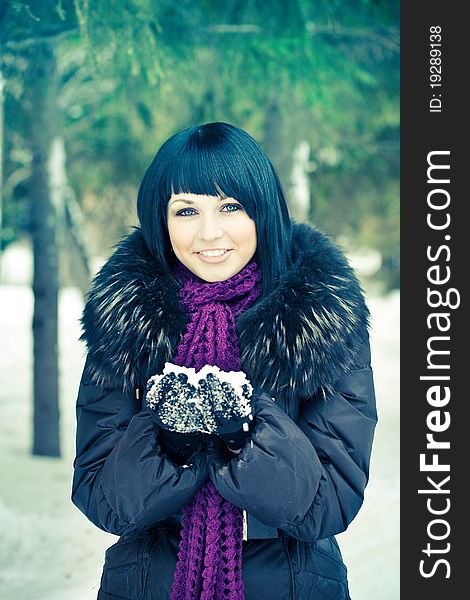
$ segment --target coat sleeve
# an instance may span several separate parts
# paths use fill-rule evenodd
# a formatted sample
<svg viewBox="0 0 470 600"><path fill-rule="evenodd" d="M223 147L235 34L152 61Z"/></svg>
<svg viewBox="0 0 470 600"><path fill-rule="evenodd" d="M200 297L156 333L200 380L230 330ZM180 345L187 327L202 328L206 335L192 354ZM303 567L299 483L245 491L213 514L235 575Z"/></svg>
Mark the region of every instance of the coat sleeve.
<svg viewBox="0 0 470 600"><path fill-rule="evenodd" d="M370 363L370 352L368 342L361 351L356 368L343 375L337 382L333 391L324 398L304 402L301 408L298 424L294 423L279 406L264 394L256 401L256 422L250 443L246 444L238 456L225 465L213 460L209 468L214 483L222 495L266 524L283 530L294 537L307 541L313 541L339 533L346 529L361 507L368 478L372 441L377 420L373 379Z"/></svg>
<svg viewBox="0 0 470 600"><path fill-rule="evenodd" d="M195 453L190 467L179 467L163 453L158 441L158 427L154 421L152 409L142 409L136 401L118 390L95 385L88 377L86 364L80 384L77 402L76 452L72 488L72 501L95 525L108 532L119 535L147 527L178 512L189 502L208 476L205 458L202 454Z"/></svg>

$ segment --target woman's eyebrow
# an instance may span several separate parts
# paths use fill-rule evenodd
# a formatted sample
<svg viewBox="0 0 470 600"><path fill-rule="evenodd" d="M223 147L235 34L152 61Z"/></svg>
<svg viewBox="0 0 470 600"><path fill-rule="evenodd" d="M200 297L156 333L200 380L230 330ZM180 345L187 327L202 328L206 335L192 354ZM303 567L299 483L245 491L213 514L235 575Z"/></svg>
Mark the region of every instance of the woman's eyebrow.
<svg viewBox="0 0 470 600"><path fill-rule="evenodd" d="M170 201L169 205L171 205L177 202L183 202L187 204L194 204L194 201L186 198L177 198Z"/></svg>

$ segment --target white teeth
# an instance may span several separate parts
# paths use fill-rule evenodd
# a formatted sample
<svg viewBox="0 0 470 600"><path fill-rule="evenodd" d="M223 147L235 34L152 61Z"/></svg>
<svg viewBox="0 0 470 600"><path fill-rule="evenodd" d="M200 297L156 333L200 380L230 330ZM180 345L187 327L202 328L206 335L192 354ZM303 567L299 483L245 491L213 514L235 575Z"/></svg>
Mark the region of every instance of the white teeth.
<svg viewBox="0 0 470 600"><path fill-rule="evenodd" d="M221 256L227 251L225 250L209 250L205 251L201 251L201 254L205 256L212 257Z"/></svg>

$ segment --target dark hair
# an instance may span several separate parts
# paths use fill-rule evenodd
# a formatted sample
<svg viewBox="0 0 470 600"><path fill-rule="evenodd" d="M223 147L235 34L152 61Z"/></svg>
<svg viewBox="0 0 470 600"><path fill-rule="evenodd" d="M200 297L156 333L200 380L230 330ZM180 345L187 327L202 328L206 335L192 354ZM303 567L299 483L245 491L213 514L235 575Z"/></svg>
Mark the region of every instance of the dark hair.
<svg viewBox="0 0 470 600"><path fill-rule="evenodd" d="M210 195L224 195L237 199L256 223L257 239L256 256L263 275L263 295L275 288L280 276L291 263L291 223L282 186L271 162L256 141L243 130L225 123L214 122L188 128L177 133L164 142L145 173L138 192L137 211L143 235L150 250L165 267L169 269L171 246L167 226L167 204L172 194L183 192Z"/></svg>

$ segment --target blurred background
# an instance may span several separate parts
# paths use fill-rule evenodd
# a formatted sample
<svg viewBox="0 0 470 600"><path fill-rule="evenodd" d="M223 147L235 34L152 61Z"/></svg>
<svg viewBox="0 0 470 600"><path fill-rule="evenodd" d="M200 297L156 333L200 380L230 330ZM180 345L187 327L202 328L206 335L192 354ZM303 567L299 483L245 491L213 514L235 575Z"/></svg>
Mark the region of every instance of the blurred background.
<svg viewBox="0 0 470 600"><path fill-rule="evenodd" d="M79 318L91 279L118 241L137 224L135 205L138 184L161 143L178 129L209 121L225 121L244 128L260 142L276 167L287 194L292 218L321 228L343 248L361 280L372 315L371 337L379 416L365 504L349 529L338 537L349 572L352 600L398 600L399 596L399 0L228 0L224 3L213 0L53 0L0 1L0 486L0 596L6 600L93 600L96 596L105 550L116 538L97 529L71 504L70 497L75 441L75 400L85 354L80 335Z"/></svg>

